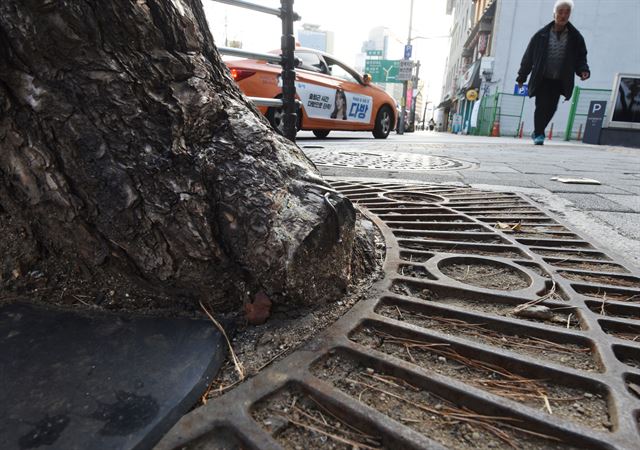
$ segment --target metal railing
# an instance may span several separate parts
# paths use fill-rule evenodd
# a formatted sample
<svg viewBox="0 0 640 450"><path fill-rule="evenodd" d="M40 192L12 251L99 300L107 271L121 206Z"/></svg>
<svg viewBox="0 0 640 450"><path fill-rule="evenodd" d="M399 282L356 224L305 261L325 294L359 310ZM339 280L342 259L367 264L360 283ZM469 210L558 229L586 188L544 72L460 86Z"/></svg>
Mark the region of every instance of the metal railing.
<svg viewBox="0 0 640 450"><path fill-rule="evenodd" d="M478 114L478 122L474 134L485 136L490 136L493 131L494 124L499 124L499 131L501 136L518 136L524 108L525 97L513 95L514 94L500 92L490 95L486 95L482 97L480 107Z"/></svg>
<svg viewBox="0 0 640 450"><path fill-rule="evenodd" d="M218 47L218 51L222 54L232 56L236 56L248 58L252 59L263 60L276 63L281 64L282 58L280 55L265 53L252 52L236 48L230 47Z"/></svg>
<svg viewBox="0 0 640 450"><path fill-rule="evenodd" d="M301 19L293 10L294 0L280 0L281 8L272 8L241 0L213 0L213 1L272 15L278 16L282 20L281 55L252 52L235 48L223 47L218 47L218 51L224 55L236 56L262 60L278 63L282 66L282 99L249 97L257 106L282 107L284 111L283 118L283 133L290 141L295 141L297 117L297 108L295 82L295 39L293 33L293 22Z"/></svg>
<svg viewBox="0 0 640 450"><path fill-rule="evenodd" d="M609 102L611 90L605 89L587 89L575 85L571 101L571 106L564 135L564 140L568 141L573 139L580 140L582 136L586 123L590 102L594 100L602 100L607 102L606 110L608 111L610 107Z"/></svg>

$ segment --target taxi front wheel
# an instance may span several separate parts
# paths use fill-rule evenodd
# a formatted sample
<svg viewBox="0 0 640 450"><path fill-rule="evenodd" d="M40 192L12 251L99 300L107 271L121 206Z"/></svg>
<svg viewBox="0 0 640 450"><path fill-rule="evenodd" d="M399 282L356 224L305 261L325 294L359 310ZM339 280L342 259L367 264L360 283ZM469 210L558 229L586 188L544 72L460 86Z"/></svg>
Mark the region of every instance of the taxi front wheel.
<svg viewBox="0 0 640 450"><path fill-rule="evenodd" d="M389 106L385 105L381 107L376 116L374 128L373 132L374 137L378 139L386 139L391 131L393 116L392 112Z"/></svg>

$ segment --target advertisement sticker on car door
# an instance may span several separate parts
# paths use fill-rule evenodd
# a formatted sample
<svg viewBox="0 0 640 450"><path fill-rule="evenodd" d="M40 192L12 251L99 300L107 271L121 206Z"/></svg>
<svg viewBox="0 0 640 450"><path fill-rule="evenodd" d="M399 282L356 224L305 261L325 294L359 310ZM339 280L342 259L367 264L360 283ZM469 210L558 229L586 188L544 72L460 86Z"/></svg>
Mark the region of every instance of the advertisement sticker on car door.
<svg viewBox="0 0 640 450"><path fill-rule="evenodd" d="M340 88L335 89L308 83L296 82L296 90L307 115L311 118L342 120L349 122L369 123L371 119L372 101L372 97L364 95L347 92Z"/></svg>

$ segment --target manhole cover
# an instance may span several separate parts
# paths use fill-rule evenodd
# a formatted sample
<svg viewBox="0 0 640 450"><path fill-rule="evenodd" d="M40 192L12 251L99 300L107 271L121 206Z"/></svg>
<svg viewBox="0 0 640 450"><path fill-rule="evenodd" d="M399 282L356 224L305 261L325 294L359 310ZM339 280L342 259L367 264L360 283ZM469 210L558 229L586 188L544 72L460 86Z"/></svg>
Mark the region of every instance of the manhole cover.
<svg viewBox="0 0 640 450"><path fill-rule="evenodd" d="M367 152L318 150L306 154L318 166L376 169L397 171L450 170L466 169L473 166L467 162L444 157L437 156L395 152Z"/></svg>
<svg viewBox="0 0 640 450"><path fill-rule="evenodd" d="M365 208L385 236L387 247L384 278L373 288L370 298L355 305L350 312L299 350L220 397L186 415L160 443L158 448L224 448L231 446L266 449L295 448L511 448L534 449L602 448L635 449L639 441L640 371L640 277L519 195L454 187L380 182L334 181L332 186ZM415 204L415 197L394 197L403 191L445 198L445 202Z"/></svg>

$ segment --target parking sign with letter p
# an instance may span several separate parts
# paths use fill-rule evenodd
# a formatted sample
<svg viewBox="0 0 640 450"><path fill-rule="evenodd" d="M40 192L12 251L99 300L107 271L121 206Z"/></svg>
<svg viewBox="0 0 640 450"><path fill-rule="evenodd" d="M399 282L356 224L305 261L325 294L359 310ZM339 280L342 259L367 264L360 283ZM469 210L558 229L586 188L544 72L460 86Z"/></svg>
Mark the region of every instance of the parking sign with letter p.
<svg viewBox="0 0 640 450"><path fill-rule="evenodd" d="M404 50L404 59L407 60L411 58L412 54L412 45L410 44L406 44Z"/></svg>
<svg viewBox="0 0 640 450"><path fill-rule="evenodd" d="M526 84L522 84L524 85L520 86L516 83L514 86L514 95L523 96L527 96L528 94L528 85Z"/></svg>

